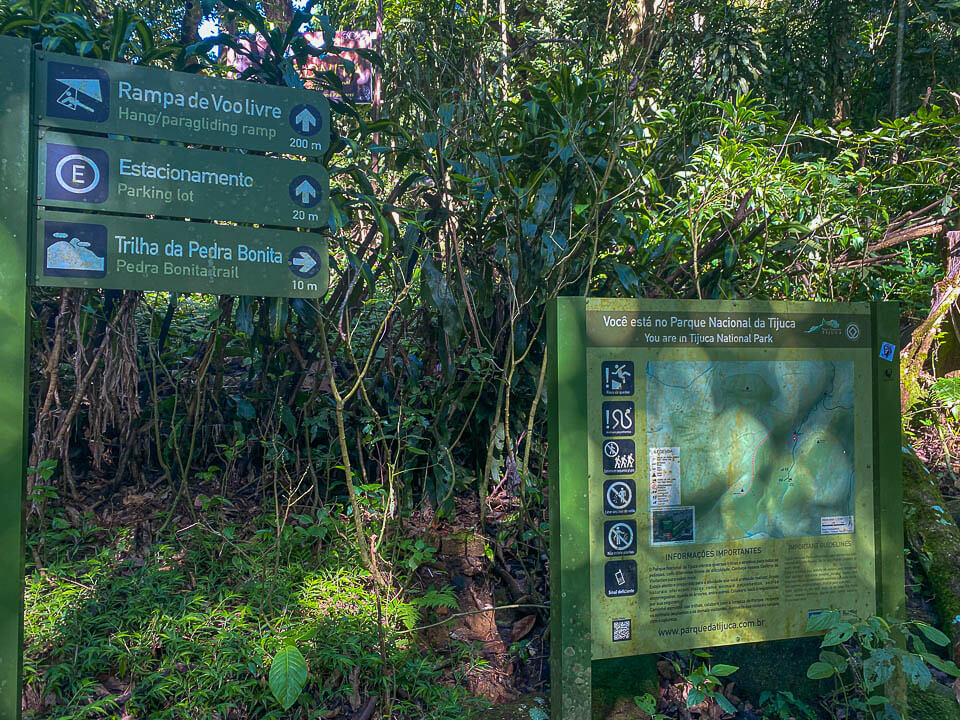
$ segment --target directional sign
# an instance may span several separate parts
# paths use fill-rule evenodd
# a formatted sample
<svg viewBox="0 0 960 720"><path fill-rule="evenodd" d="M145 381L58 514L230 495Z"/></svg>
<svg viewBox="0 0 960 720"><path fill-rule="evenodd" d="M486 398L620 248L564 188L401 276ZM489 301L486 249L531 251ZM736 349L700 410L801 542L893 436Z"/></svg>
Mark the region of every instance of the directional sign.
<svg viewBox="0 0 960 720"><path fill-rule="evenodd" d="M288 227L319 228L327 225L329 182L326 171L321 164L254 156L237 152L210 151L43 131L39 146L38 205L183 218L236 221Z"/></svg>
<svg viewBox="0 0 960 720"><path fill-rule="evenodd" d="M328 258L326 238L316 233L258 229L201 222L171 221L41 210L38 217L33 262L33 282L37 285L249 295L318 298L326 293L328 280Z"/></svg>
<svg viewBox="0 0 960 720"><path fill-rule="evenodd" d="M35 101L40 125L102 133L112 133L141 138L173 140L216 147L230 147L316 157L323 156L329 147L329 105L322 93L234 80L227 80L49 53L37 53Z"/></svg>

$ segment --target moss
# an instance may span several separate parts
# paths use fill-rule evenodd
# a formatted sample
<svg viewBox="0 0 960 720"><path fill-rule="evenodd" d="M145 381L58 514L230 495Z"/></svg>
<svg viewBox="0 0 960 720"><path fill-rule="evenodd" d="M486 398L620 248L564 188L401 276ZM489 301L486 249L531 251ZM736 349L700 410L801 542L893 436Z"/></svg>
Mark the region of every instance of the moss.
<svg viewBox="0 0 960 720"><path fill-rule="evenodd" d="M908 717L917 720L935 719L940 720L960 720L960 707L954 694L949 688L938 683L932 683L925 691L912 686L908 692Z"/></svg>
<svg viewBox="0 0 960 720"><path fill-rule="evenodd" d="M933 591L933 603L939 617L941 629L954 640L954 653L957 649L956 618L960 617L960 532L949 513L939 488L934 478L924 467L914 453L904 455L903 482L905 510L905 530L909 544L922 558L924 569Z"/></svg>
<svg viewBox="0 0 960 720"><path fill-rule="evenodd" d="M624 720L645 717L633 701L633 697L646 693L657 694L659 687L659 677L656 666L657 655L646 655L594 661L592 668L593 698L592 717L596 720Z"/></svg>
<svg viewBox="0 0 960 720"><path fill-rule="evenodd" d="M809 704L814 704L818 696L832 689L832 684L809 679L806 674L808 667L819 659L821 637L815 637L707 648L713 657L713 662L733 665L741 668L728 679L736 682L735 694L757 705L760 694L765 691L789 691L800 700Z"/></svg>
<svg viewBox="0 0 960 720"><path fill-rule="evenodd" d="M540 695L527 695L512 703L495 707L472 716L470 720L549 720L549 699Z"/></svg>

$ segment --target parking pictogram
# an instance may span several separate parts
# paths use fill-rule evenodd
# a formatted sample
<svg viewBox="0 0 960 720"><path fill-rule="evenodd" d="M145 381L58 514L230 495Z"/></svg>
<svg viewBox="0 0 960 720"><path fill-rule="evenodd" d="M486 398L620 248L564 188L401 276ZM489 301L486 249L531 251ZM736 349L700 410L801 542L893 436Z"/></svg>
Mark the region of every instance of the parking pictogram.
<svg viewBox="0 0 960 720"><path fill-rule="evenodd" d="M92 203L101 203L107 200L109 177L109 158L106 152L93 148L48 143L46 147L45 192L45 199Z"/></svg>

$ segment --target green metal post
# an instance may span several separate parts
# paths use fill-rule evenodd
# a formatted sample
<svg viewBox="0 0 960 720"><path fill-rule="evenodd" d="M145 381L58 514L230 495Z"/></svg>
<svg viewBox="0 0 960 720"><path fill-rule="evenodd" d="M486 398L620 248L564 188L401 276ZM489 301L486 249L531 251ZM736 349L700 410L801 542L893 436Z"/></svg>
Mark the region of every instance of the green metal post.
<svg viewBox="0 0 960 720"><path fill-rule="evenodd" d="M22 674L24 540L22 511L26 460L28 326L28 290L27 286L29 215L30 105L31 46L27 40L0 37L0 112L0 271L0 377L4 383L0 388L0 466L5 470L0 482L0 720L16 720L20 717Z"/></svg>
<svg viewBox="0 0 960 720"><path fill-rule="evenodd" d="M586 375L585 300L581 298L559 298L551 304L548 312L549 328L549 466L550 480L549 507L551 519L550 557L551 587L551 698L553 720L590 720L592 703L590 563L586 418L587 414Z"/></svg>
<svg viewBox="0 0 960 720"><path fill-rule="evenodd" d="M886 302L873 304L875 346L873 353L875 388L875 495L877 546L878 599L877 606L879 615L906 619L904 576L904 539L902 477L902 436L900 407L899 334L899 311L897 303ZM896 348L889 360L880 356L883 343L890 343Z"/></svg>
<svg viewBox="0 0 960 720"><path fill-rule="evenodd" d="M875 528L877 587L877 612L879 616L906 620L902 475L902 435L900 397L899 341L899 309L896 302L884 302L872 304L874 348L873 352L875 460ZM884 695L905 707L907 703L907 678L898 670L884 685ZM900 634L895 638L899 646L905 648L905 638ZM894 352L884 352L884 344L894 345Z"/></svg>

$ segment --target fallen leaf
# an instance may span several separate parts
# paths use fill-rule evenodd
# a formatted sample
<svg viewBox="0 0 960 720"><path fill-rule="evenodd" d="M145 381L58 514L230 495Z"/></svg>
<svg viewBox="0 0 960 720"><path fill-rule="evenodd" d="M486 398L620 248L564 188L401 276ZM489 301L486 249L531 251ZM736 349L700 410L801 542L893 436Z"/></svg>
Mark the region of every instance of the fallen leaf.
<svg viewBox="0 0 960 720"><path fill-rule="evenodd" d="M511 635L511 642L516 642L529 634L536 622L537 616L532 614L522 618L513 624Z"/></svg>

